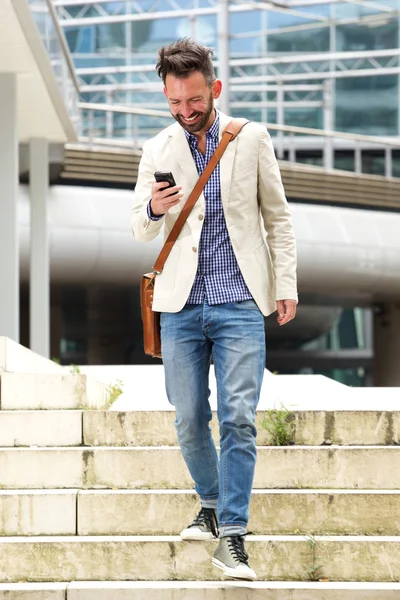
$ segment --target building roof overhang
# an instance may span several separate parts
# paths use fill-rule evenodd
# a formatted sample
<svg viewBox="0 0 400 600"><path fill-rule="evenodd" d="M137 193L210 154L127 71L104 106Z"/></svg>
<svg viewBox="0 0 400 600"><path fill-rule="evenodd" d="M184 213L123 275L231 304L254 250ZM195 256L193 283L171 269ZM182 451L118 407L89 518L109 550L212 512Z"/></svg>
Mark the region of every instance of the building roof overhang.
<svg viewBox="0 0 400 600"><path fill-rule="evenodd" d="M17 77L18 105L18 126L19 142L28 142L33 138L44 138L53 143L63 143L76 141L77 137L63 100L48 56L41 39L29 7L25 0L0 0L1 17L0 22L0 73L14 73Z"/></svg>

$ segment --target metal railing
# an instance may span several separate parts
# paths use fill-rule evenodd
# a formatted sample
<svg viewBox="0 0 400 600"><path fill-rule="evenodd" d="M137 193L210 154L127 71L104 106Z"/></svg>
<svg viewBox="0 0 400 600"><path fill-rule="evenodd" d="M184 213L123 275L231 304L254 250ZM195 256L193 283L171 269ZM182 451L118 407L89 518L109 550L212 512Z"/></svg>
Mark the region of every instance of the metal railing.
<svg viewBox="0 0 400 600"><path fill-rule="evenodd" d="M80 89L73 62L66 39L58 21L54 6L53 7L52 0L28 0L28 4L51 63L55 77L63 98L69 116L78 136L82 133L81 122L81 112L78 106L80 95Z"/></svg>
<svg viewBox="0 0 400 600"><path fill-rule="evenodd" d="M334 168L336 150L344 150L353 153L354 165L353 172L363 174L362 163L362 151L381 151L384 162L384 177L389 178L393 177L393 150L400 150L400 138L393 138L354 134L345 132L325 130L269 123L264 123L271 132L277 132L273 142L279 159L286 157L291 162L299 162L296 155L302 150L318 149L322 150L322 166L328 171ZM163 128L173 122L171 114L165 111L133 107L91 103L79 103L79 108L86 113L86 124L84 134L79 140L92 146L98 145L114 147L139 149L144 141L157 133ZM113 136L113 114L123 114L130 118L124 125L124 139ZM104 112L108 125L108 132L96 127L96 113L101 113L100 122L104 124ZM143 121L147 119L148 124L143 127ZM158 123L153 122L156 118Z"/></svg>

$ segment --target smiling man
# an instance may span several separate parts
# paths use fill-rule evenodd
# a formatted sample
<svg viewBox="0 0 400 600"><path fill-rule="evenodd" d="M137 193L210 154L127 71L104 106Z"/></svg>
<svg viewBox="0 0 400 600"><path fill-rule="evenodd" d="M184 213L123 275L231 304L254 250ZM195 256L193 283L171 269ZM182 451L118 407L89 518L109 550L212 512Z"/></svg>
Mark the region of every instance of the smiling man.
<svg viewBox="0 0 400 600"><path fill-rule="evenodd" d="M296 277L296 250L291 219L271 141L264 126L249 122L228 146L186 222L155 285L153 309L161 313L161 336L167 395L176 412L176 429L182 454L195 484L201 507L193 522L180 533L183 540L204 540L220 537L212 561L228 577L255 580L257 575L250 566L244 546L256 457L256 436L255 417L265 366L265 344L264 317L278 310L278 324L283 325L295 317L297 300ZM164 224L164 238L168 235L197 181L217 147L223 131L232 119L215 109L214 102L221 94L222 82L215 77L211 50L189 39L184 39L160 50L157 68L172 115L177 122L144 144L131 219L134 236L144 242L153 240ZM209 403L209 371L212 359L215 367L221 452L218 456L209 425L212 415ZM173 189L154 181L154 171L171 171L177 184Z"/></svg>

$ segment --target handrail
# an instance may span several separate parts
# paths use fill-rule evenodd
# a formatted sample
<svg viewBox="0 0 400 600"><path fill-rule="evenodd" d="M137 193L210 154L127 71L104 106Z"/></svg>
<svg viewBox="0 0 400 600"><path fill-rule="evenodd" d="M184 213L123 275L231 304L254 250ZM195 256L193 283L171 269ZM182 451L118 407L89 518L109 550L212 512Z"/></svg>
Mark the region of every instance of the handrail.
<svg viewBox="0 0 400 600"><path fill-rule="evenodd" d="M376 136L372 136L361 134L354 134L346 132L317 129L294 126L282 125L271 123L261 123L266 125L268 129L290 133L308 135L313 135L321 137L349 139L350 141L380 144L397 148L400 147L400 138L394 139ZM78 103L79 109L93 110L103 112L111 112L129 114L134 114L152 116L166 118L172 118L170 113L166 111L133 107L128 106L114 105L103 103Z"/></svg>
<svg viewBox="0 0 400 600"><path fill-rule="evenodd" d="M53 5L52 0L45 0L49 13L51 17L56 34L63 54L66 61L67 67L72 81L74 86L77 93L80 94L80 88L78 80L75 71L75 69L65 36L61 27L60 26L57 16L56 11Z"/></svg>

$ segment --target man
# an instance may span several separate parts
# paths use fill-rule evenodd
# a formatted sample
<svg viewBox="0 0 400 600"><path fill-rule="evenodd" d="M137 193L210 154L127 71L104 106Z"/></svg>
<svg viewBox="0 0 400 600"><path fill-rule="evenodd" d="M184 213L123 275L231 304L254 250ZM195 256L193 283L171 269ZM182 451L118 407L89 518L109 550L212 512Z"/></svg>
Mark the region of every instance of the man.
<svg viewBox="0 0 400 600"><path fill-rule="evenodd" d="M273 148L265 127L249 122L229 145L187 220L161 274L156 277L153 309L161 313L161 336L167 395L176 412L176 429L181 450L200 498L201 510L191 525L181 532L183 540L211 539L219 534L219 542L212 563L232 578L257 579L250 566L244 546L256 456L255 416L265 365L264 316L278 310L278 324L283 325L295 317L297 300L296 283L296 253L292 225ZM153 240L163 227L166 238L231 119L214 108L214 101L221 95L222 83L215 77L210 50L189 39L184 39L159 50L158 73L164 84L164 91L175 123L144 144L139 170L131 221L134 237L145 242ZM209 402L208 378L211 358L215 367L220 435L220 461L208 426L212 416ZM171 171L177 184L173 189L154 181L154 171Z"/></svg>

